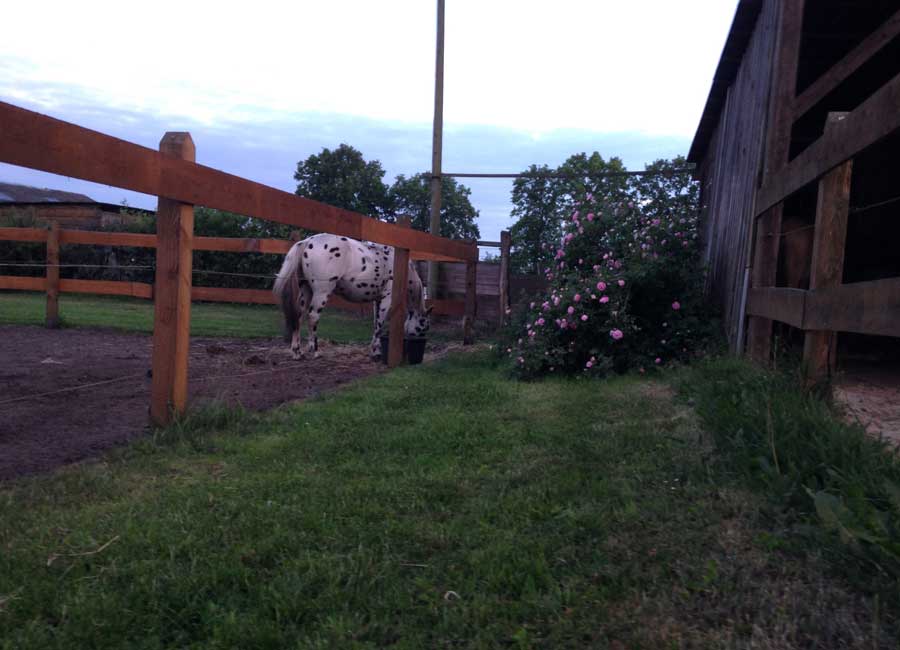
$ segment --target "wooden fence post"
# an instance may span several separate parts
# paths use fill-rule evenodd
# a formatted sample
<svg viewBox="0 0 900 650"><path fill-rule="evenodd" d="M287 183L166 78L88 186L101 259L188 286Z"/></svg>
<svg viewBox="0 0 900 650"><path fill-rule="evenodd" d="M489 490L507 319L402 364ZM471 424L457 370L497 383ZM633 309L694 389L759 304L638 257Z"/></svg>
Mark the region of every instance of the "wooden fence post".
<svg viewBox="0 0 900 650"><path fill-rule="evenodd" d="M755 288L775 286L777 273L783 205L778 204L756 219L755 230L754 259L751 274L751 287ZM773 321L759 316L749 316L747 335L747 351L752 359L762 364L767 364L771 361L772 345Z"/></svg>
<svg viewBox="0 0 900 650"><path fill-rule="evenodd" d="M474 326L477 313L477 261L466 261L466 283L465 314L463 323L464 335L463 344L468 345L474 343Z"/></svg>
<svg viewBox="0 0 900 650"><path fill-rule="evenodd" d="M810 291L837 287L842 284L844 256L846 240L853 161L851 160L832 170L819 181L816 216L813 234L813 247L810 274ZM806 386L811 387L826 381L832 373L836 356L837 332L810 330L805 332L803 356ZM829 113L825 131L829 132L835 124L846 117L846 113Z"/></svg>
<svg viewBox="0 0 900 650"><path fill-rule="evenodd" d="M154 290L154 324L152 366L151 419L155 425L163 426L171 422L174 413L181 414L185 410L187 398L188 358L190 335L190 320L194 215L193 206L159 196L157 215L157 233L156 266ZM160 153L193 162L195 158L195 146L189 133L167 132L160 143Z"/></svg>
<svg viewBox="0 0 900 650"><path fill-rule="evenodd" d="M510 303L509 296L509 273L511 240L509 231L501 231L500 262L500 286L499 290L500 302L499 307L500 313L499 322L501 327L505 325L508 319L506 313L509 308Z"/></svg>
<svg viewBox="0 0 900 650"><path fill-rule="evenodd" d="M59 251L60 225L58 221L52 221L46 245L46 328L57 328L59 324L59 312L58 305L60 272L59 263L60 258Z"/></svg>
<svg viewBox="0 0 900 650"><path fill-rule="evenodd" d="M403 347L405 336L405 327L407 312L408 272L410 253L409 249L395 247L391 298L391 304L388 317L389 331L388 367L393 368L399 366L403 360ZM397 220L397 224L406 228L410 227L410 218L402 217Z"/></svg>

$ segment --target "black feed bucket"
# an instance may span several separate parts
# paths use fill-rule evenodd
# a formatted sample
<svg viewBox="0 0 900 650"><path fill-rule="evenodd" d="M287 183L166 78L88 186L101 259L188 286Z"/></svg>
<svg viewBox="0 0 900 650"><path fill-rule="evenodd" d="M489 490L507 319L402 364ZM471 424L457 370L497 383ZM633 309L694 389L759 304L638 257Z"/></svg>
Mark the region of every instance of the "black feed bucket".
<svg viewBox="0 0 900 650"><path fill-rule="evenodd" d="M420 364L423 359L426 342L426 338L405 338L403 344L403 356L410 365ZM388 363L389 337L383 335L380 339L381 347L381 362Z"/></svg>

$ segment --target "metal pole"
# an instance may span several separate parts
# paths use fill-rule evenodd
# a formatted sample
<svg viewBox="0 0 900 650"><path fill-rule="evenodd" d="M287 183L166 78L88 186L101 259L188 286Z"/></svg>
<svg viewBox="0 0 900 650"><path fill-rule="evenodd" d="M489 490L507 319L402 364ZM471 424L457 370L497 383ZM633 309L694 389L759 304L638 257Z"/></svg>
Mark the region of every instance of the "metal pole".
<svg viewBox="0 0 900 650"><path fill-rule="evenodd" d="M430 233L440 237L441 185L442 187L441 170L442 146L444 45L444 20L445 0L437 0L437 27L436 50L435 91L431 188ZM438 276L438 267L436 262L429 262L428 275L429 298L436 298L436 292Z"/></svg>

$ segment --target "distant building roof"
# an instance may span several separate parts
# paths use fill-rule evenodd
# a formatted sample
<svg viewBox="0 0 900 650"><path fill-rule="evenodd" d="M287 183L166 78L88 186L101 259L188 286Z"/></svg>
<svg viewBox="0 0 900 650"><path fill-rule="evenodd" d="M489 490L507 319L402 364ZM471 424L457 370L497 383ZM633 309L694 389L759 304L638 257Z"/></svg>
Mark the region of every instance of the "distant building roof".
<svg viewBox="0 0 900 650"><path fill-rule="evenodd" d="M96 203L89 197L82 194L44 188L38 188L24 185L0 182L0 202L25 203L56 203L60 202L73 203Z"/></svg>

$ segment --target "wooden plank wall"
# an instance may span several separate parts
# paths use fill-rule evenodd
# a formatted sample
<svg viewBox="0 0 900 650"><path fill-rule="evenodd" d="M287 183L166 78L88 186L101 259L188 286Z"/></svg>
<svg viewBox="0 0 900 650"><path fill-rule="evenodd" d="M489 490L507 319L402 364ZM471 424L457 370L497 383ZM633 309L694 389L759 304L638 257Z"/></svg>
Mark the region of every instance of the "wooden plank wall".
<svg viewBox="0 0 900 650"><path fill-rule="evenodd" d="M480 262L477 266L476 281L477 309L477 319L498 322L500 317L500 286L501 264ZM439 263L438 292L438 299L464 300L466 291L466 265L462 263L448 263ZM528 294L539 293L548 286L542 277L529 275L511 275L508 299L512 306L520 299L524 292ZM427 277L427 265L420 261L416 267L421 277Z"/></svg>
<svg viewBox="0 0 900 650"><path fill-rule="evenodd" d="M709 221L705 224L706 262L708 269L707 288L710 299L722 309L725 331L733 351L737 349L744 292L745 276L750 252L747 235L754 212L754 199L759 182L768 108L768 93L760 90L770 87L778 4L776 0L765 0L740 68L732 85L715 134L710 144L701 178L702 199Z"/></svg>

